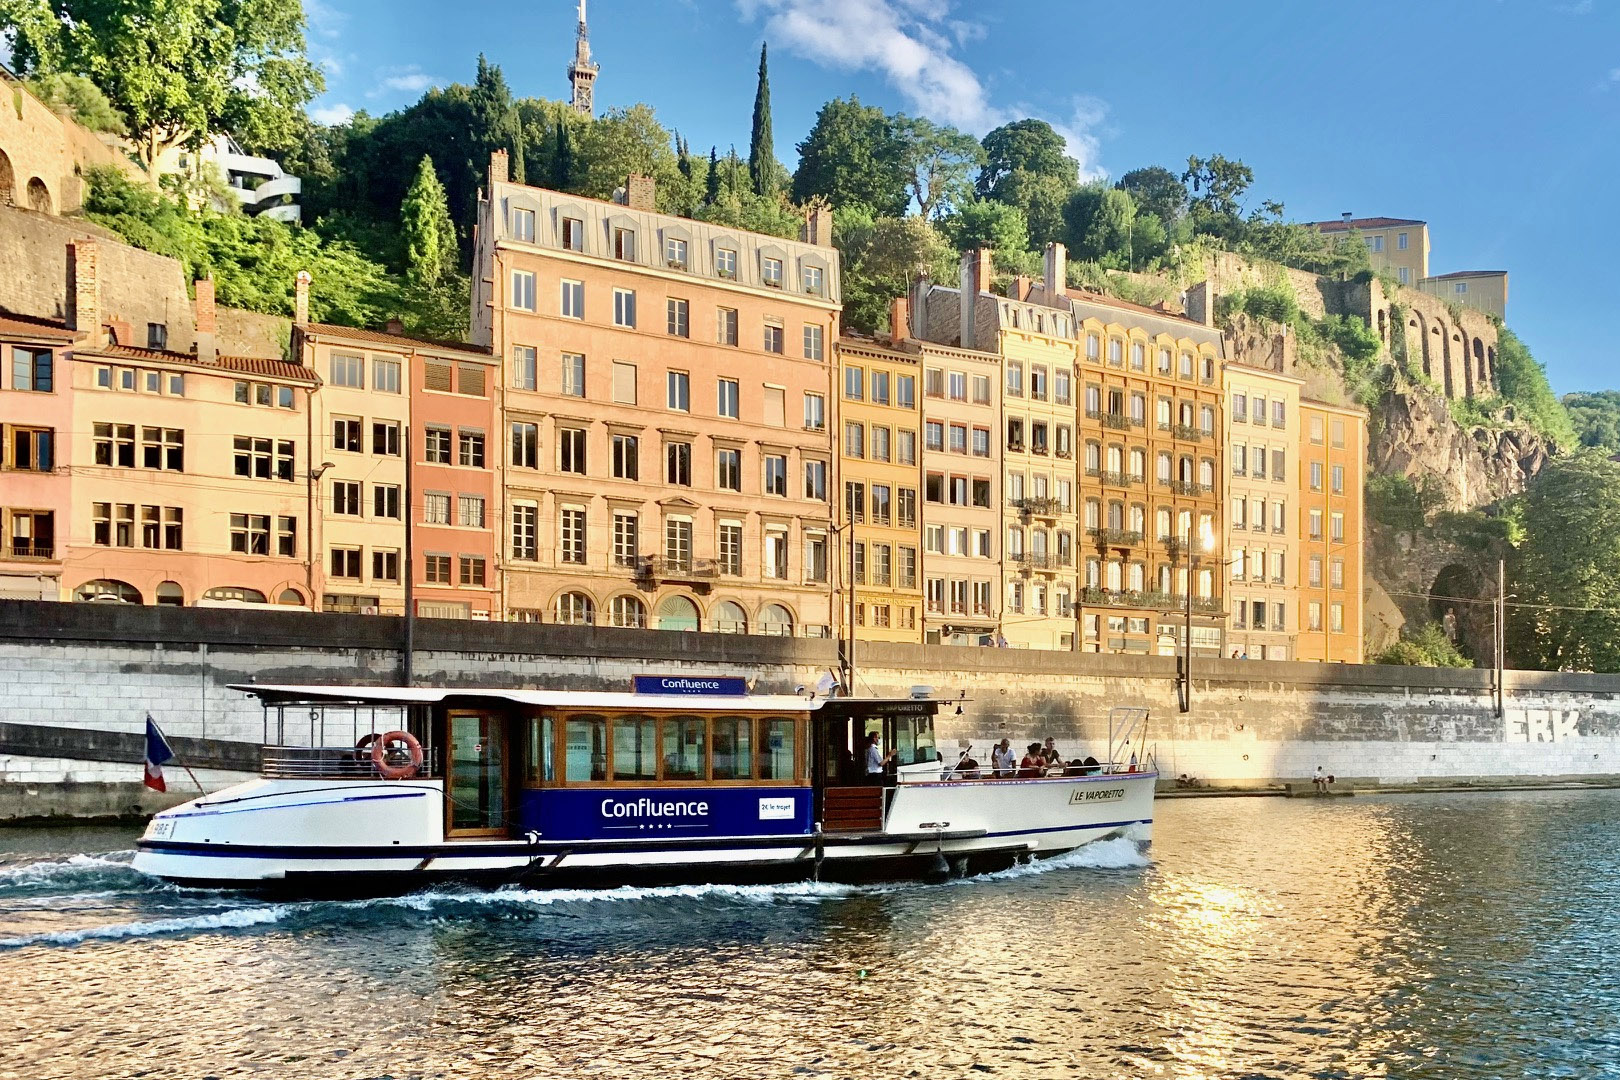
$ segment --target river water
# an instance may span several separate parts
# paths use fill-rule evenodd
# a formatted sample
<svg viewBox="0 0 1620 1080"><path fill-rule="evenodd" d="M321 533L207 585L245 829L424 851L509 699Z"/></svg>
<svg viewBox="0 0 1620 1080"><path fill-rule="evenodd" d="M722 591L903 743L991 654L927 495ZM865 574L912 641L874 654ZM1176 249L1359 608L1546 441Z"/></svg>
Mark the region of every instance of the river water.
<svg viewBox="0 0 1620 1080"><path fill-rule="evenodd" d="M434 892L382 902L272 903L150 884L127 868L131 830L0 831L0 1077L395 1077L863 1077L1332 1077L1467 1078L1620 1076L1620 792L1536 792L1289 800L1227 799L1161 801L1152 847L1112 840L1050 862L969 881L856 888L825 886L552 892Z"/></svg>

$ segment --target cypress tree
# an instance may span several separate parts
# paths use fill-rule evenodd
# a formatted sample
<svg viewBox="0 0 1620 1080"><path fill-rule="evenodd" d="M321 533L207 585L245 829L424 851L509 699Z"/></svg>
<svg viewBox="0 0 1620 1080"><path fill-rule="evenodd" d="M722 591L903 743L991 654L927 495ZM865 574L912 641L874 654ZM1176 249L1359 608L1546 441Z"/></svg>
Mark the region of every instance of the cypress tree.
<svg viewBox="0 0 1620 1080"><path fill-rule="evenodd" d="M551 188L562 191L570 190L573 171L571 133L565 121L559 117L556 124L552 160Z"/></svg>
<svg viewBox="0 0 1620 1080"><path fill-rule="evenodd" d="M405 254L405 275L411 286L429 290L455 273L459 251L445 191L436 173L431 157L423 155L415 176L402 201L400 213L401 239Z"/></svg>
<svg viewBox="0 0 1620 1080"><path fill-rule="evenodd" d="M774 156L767 63L767 45L762 44L754 109L749 161L749 172L755 194L766 195L774 185L776 164Z"/></svg>
<svg viewBox="0 0 1620 1080"><path fill-rule="evenodd" d="M706 205L713 205L720 193L720 177L717 151L716 147L711 146L711 151L705 185L704 201Z"/></svg>
<svg viewBox="0 0 1620 1080"><path fill-rule="evenodd" d="M693 167L689 152L689 148L686 142L677 131L674 135L677 154L677 164L678 170L685 179L691 180L693 176Z"/></svg>
<svg viewBox="0 0 1620 1080"><path fill-rule="evenodd" d="M526 184L526 143L522 121L514 111L511 124L510 175L513 181L520 184Z"/></svg>

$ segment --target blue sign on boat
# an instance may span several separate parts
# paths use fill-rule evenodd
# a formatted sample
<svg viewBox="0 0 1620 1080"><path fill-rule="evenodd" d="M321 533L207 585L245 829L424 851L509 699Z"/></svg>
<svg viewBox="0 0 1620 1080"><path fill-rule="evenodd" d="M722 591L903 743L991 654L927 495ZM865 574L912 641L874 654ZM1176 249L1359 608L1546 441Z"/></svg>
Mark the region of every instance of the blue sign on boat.
<svg viewBox="0 0 1620 1080"><path fill-rule="evenodd" d="M748 691L746 678L737 676L675 676L635 675L633 679L633 692L640 694L691 696L746 696Z"/></svg>

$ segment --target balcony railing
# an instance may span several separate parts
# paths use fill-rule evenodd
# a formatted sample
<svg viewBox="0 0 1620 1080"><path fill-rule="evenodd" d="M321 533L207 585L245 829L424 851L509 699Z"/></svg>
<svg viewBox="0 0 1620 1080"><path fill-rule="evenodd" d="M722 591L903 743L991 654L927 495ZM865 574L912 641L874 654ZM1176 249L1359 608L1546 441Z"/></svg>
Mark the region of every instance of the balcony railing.
<svg viewBox="0 0 1620 1080"><path fill-rule="evenodd" d="M1130 486L1134 483L1140 483L1141 478L1127 472L1108 470L1102 470L1097 474L1104 485L1122 487Z"/></svg>
<svg viewBox="0 0 1620 1080"><path fill-rule="evenodd" d="M1142 421L1133 418L1123 413L1114 412L1097 409L1086 409L1086 415L1088 419L1099 421L1105 427L1120 430L1127 430L1134 426L1142 426Z"/></svg>
<svg viewBox="0 0 1620 1080"><path fill-rule="evenodd" d="M1123 546L1132 547L1140 545L1143 540L1143 534L1139 531L1109 528L1093 528L1088 530L1088 534L1100 544L1106 546Z"/></svg>
<svg viewBox="0 0 1620 1080"><path fill-rule="evenodd" d="M1194 496L1213 492L1213 486L1192 481L1160 479L1159 483L1170 488L1173 494Z"/></svg>
<svg viewBox="0 0 1620 1080"><path fill-rule="evenodd" d="M1171 426L1171 432L1174 439L1185 441L1199 441L1209 435L1199 427L1177 423Z"/></svg>
<svg viewBox="0 0 1620 1080"><path fill-rule="evenodd" d="M1013 500L1013 505L1026 515L1045 517L1053 517L1057 515L1060 505L1057 499L1051 496L1028 496Z"/></svg>
<svg viewBox="0 0 1620 1080"><path fill-rule="evenodd" d="M658 580L701 583L711 581L721 575L721 562L711 559L676 558L653 556L643 556L638 567L639 576Z"/></svg>
<svg viewBox="0 0 1620 1080"><path fill-rule="evenodd" d="M14 538L10 544L0 548L0 552L7 558L18 559L49 560L54 557L54 546L50 543L18 538Z"/></svg>
<svg viewBox="0 0 1620 1080"><path fill-rule="evenodd" d="M1025 552L1010 554L1009 560L1018 566L1035 570L1056 570L1070 563L1052 552Z"/></svg>

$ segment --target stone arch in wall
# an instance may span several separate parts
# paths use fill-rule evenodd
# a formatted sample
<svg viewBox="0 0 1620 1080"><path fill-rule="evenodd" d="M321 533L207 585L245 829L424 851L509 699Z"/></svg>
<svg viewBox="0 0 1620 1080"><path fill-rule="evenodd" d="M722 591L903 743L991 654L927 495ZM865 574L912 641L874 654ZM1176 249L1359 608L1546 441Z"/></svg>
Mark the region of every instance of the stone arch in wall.
<svg viewBox="0 0 1620 1080"><path fill-rule="evenodd" d="M1380 308L1377 313L1377 329L1381 341L1387 343L1389 339L1388 334L1389 329L1388 322L1388 314L1385 309Z"/></svg>
<svg viewBox="0 0 1620 1080"><path fill-rule="evenodd" d="M1434 339L1432 346L1440 365L1444 395L1448 400L1454 397L1454 393L1447 335L1444 331L1443 324L1437 324L1430 328L1429 338Z"/></svg>
<svg viewBox="0 0 1620 1080"><path fill-rule="evenodd" d="M0 148L0 206L6 206L13 205L15 198L15 175L9 156Z"/></svg>
<svg viewBox="0 0 1620 1080"><path fill-rule="evenodd" d="M1429 590L1428 615L1464 654L1478 659L1486 657L1492 649L1494 609L1489 605L1480 603L1484 586L1480 575L1473 569L1458 562L1451 562L1441 568Z"/></svg>
<svg viewBox="0 0 1620 1080"><path fill-rule="evenodd" d="M1472 366L1469 361L1467 340L1456 330L1452 330L1450 354L1455 356L1455 362L1461 366L1463 378L1462 383L1465 395L1470 398L1475 397L1475 389Z"/></svg>
<svg viewBox="0 0 1620 1080"><path fill-rule="evenodd" d="M1420 313L1414 312L1408 322L1408 352L1410 361L1410 353L1414 339L1419 347L1422 374L1427 378L1433 378L1431 363L1429 337L1427 331L1426 321Z"/></svg>
<svg viewBox="0 0 1620 1080"><path fill-rule="evenodd" d="M1481 393L1488 393L1491 387L1490 375L1487 370L1484 347L1481 339L1477 336L1472 339L1472 363L1475 369L1475 381Z"/></svg>
<svg viewBox="0 0 1620 1080"><path fill-rule="evenodd" d="M36 176L29 180L26 193L28 207L40 213L49 214L53 212L51 195L48 188L43 180Z"/></svg>

